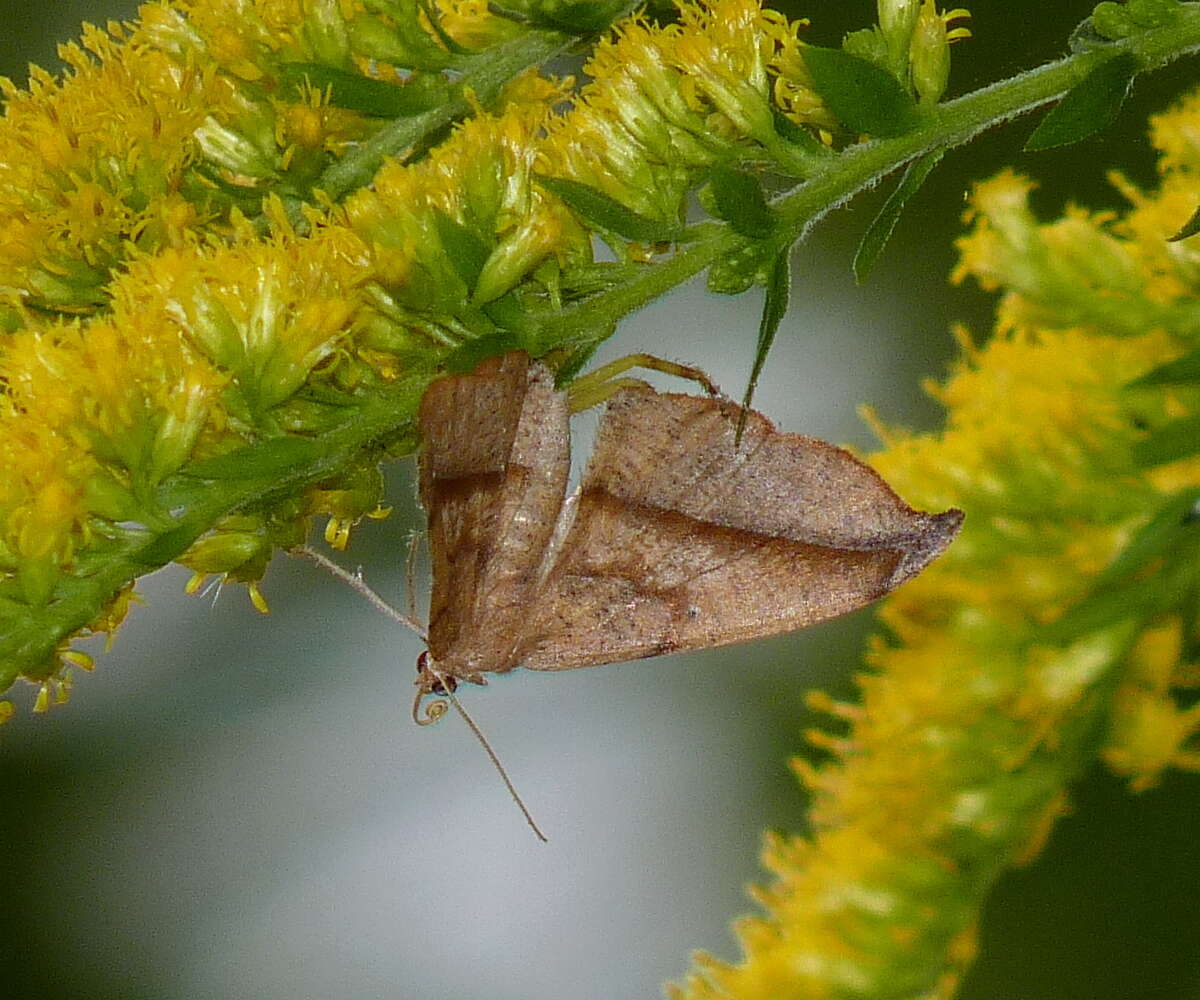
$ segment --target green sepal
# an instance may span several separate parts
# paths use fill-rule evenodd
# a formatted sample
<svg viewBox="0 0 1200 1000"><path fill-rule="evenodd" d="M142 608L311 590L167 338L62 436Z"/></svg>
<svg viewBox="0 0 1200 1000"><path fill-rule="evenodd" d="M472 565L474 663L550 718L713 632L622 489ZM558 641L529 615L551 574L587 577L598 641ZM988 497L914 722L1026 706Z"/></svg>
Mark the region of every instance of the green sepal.
<svg viewBox="0 0 1200 1000"><path fill-rule="evenodd" d="M50 600L59 584L62 577L62 572L57 558L52 554L36 559L27 558L20 561L17 574L22 596L27 604L36 607L45 606Z"/></svg>
<svg viewBox="0 0 1200 1000"><path fill-rule="evenodd" d="M574 180L533 174L537 183L564 202L571 210L592 225L626 239L646 243L677 241L683 234L683 228L677 224L660 222L637 213L598 189Z"/></svg>
<svg viewBox="0 0 1200 1000"><path fill-rule="evenodd" d="M373 16L359 16L349 23L348 29L351 49L357 53L408 69L438 72L461 62L462 58L449 53L438 46L420 24L416 3L411 1L370 0L368 7L382 10L393 18L394 26L385 24Z"/></svg>
<svg viewBox="0 0 1200 1000"><path fill-rule="evenodd" d="M1150 435L1133 446L1133 457L1138 466L1147 467L1164 464L1188 457L1200 451L1200 416L1193 416L1172 421L1154 430Z"/></svg>
<svg viewBox="0 0 1200 1000"><path fill-rule="evenodd" d="M777 253L767 281L766 290L759 326L755 357L750 377L742 401L743 411L739 417L735 441L739 444L757 384L781 322L789 307L791 284L791 270L790 263L791 245Z"/></svg>
<svg viewBox="0 0 1200 1000"><path fill-rule="evenodd" d="M280 79L297 90L306 82L317 90L329 92L332 105L372 116L391 119L415 116L437 107L449 98L451 87L443 77L430 74L420 75L403 85L389 83L315 63L291 63L281 66Z"/></svg>
<svg viewBox="0 0 1200 1000"><path fill-rule="evenodd" d="M1125 388L1135 388L1200 383L1200 349L1159 366L1127 384Z"/></svg>
<svg viewBox="0 0 1200 1000"><path fill-rule="evenodd" d="M24 328L24 320L21 312L17 309L7 304L0 302L0 333L12 333Z"/></svg>
<svg viewBox="0 0 1200 1000"><path fill-rule="evenodd" d="M439 241L455 271L465 284L468 296L472 293L491 254L491 248L474 232L439 209L435 209L433 215Z"/></svg>
<svg viewBox="0 0 1200 1000"><path fill-rule="evenodd" d="M1131 53L1122 52L1099 64L1066 94L1060 103L1051 110L1032 133L1024 146L1026 153L1068 145L1089 137L1111 124L1128 94L1139 67L1138 61Z"/></svg>
<svg viewBox="0 0 1200 1000"><path fill-rule="evenodd" d="M96 471L91 474L86 485L85 502L89 512L110 521L119 522L139 520L145 517L144 507L131 491L128 486L106 471Z"/></svg>
<svg viewBox="0 0 1200 1000"><path fill-rule="evenodd" d="M708 183L709 198L707 203L715 216L729 223L732 229L741 235L757 239L769 237L777 227L776 215L769 205L759 179L752 174L725 164L716 164L710 169Z"/></svg>
<svg viewBox="0 0 1200 1000"><path fill-rule="evenodd" d="M911 198L922 186L927 177L944 155L944 150L935 150L911 162L898 185L891 193L865 233L857 248L853 263L853 271L858 285L863 284L884 250L904 209Z"/></svg>
<svg viewBox="0 0 1200 1000"><path fill-rule="evenodd" d="M813 79L814 87L834 115L851 130L885 138L899 136L911 130L918 123L919 115L916 103L911 95L892 74L871 62L837 49L807 46L802 49L804 61Z"/></svg>

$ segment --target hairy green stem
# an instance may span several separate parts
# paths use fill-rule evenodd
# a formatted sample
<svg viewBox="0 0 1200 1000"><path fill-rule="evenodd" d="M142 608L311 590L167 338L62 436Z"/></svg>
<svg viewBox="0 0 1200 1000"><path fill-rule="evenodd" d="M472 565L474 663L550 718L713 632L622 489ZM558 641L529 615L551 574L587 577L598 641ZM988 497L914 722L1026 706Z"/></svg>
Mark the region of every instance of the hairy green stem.
<svg viewBox="0 0 1200 1000"><path fill-rule="evenodd" d="M1133 54L1145 71L1155 69L1200 50L1200 2L1185 5L1177 22L1118 43L1075 54L925 111L922 125L899 137L862 143L817 166L809 178L772 202L782 224L769 239L780 248L804 236L817 220L907 162L930 151L961 146L985 130L1061 97L1101 62L1124 50ZM556 314L539 317L538 341L549 346L561 342L584 343L597 334L602 337L616 322L731 253L750 247L754 241L734 233L726 223L704 223L689 230L689 243L668 259L644 268L627 283Z"/></svg>

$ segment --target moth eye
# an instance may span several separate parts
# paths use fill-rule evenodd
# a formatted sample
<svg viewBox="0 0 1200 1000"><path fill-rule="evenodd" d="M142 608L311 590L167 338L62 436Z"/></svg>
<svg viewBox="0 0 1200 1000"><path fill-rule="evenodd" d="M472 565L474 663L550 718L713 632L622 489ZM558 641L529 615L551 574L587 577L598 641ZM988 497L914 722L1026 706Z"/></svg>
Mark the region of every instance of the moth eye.
<svg viewBox="0 0 1200 1000"><path fill-rule="evenodd" d="M690 606L686 612L688 620L697 620L700 616L700 609L695 606Z"/></svg>

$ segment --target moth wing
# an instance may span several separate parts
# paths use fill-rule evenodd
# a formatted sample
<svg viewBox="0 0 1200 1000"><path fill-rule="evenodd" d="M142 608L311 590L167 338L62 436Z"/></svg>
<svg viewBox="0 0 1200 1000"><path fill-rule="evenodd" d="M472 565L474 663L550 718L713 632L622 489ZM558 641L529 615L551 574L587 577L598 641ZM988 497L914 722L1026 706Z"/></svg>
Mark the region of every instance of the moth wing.
<svg viewBox="0 0 1200 1000"><path fill-rule="evenodd" d="M486 361L471 374L445 377L430 385L418 410L422 444L419 462L419 493L427 515L432 578L429 618L429 651L442 671L460 676L510 668L545 550L558 519L569 471L569 416L564 395L554 390L552 373L519 351Z"/></svg>
<svg viewBox="0 0 1200 1000"><path fill-rule="evenodd" d="M610 399L582 485L575 518L535 603L519 662L532 669L558 670L737 642L796 630L865 606L914 575L948 546L962 522L960 511L929 515L907 507L875 472L842 449L801 435L780 433L762 415L750 410L740 447L734 441L740 406L703 398L629 387Z"/></svg>

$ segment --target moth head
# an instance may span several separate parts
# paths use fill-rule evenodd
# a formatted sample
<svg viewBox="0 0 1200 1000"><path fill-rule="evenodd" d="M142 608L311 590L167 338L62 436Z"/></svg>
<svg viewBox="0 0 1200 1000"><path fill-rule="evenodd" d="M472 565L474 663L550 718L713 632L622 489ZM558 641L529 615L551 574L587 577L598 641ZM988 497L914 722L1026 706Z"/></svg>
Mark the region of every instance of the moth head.
<svg viewBox="0 0 1200 1000"><path fill-rule="evenodd" d="M417 685L421 688L422 694L431 694L441 696L457 691L458 683L456 678L451 675L443 674L436 670L436 666L431 666L429 650L425 650L419 654L416 661L417 673Z"/></svg>

